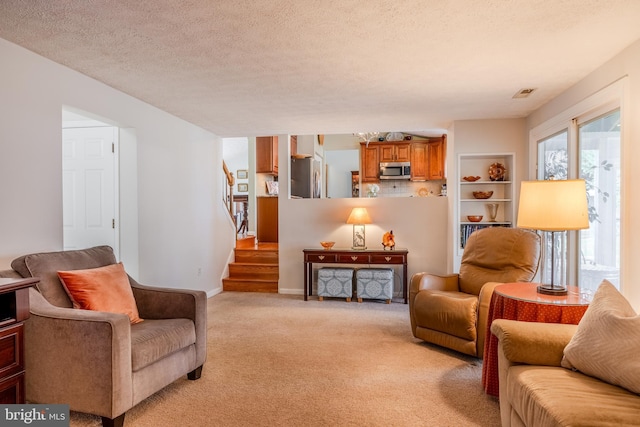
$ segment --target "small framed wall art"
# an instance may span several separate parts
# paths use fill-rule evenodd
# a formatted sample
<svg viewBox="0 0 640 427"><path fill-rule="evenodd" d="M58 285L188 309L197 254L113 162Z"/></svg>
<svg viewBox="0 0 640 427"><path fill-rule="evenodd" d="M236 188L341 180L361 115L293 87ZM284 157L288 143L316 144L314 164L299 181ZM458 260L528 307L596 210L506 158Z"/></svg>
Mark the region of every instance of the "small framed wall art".
<svg viewBox="0 0 640 427"><path fill-rule="evenodd" d="M248 192L248 184L246 183L239 183L238 186L238 192Z"/></svg>
<svg viewBox="0 0 640 427"><path fill-rule="evenodd" d="M247 179L248 177L248 170L237 170L237 178L240 179Z"/></svg>

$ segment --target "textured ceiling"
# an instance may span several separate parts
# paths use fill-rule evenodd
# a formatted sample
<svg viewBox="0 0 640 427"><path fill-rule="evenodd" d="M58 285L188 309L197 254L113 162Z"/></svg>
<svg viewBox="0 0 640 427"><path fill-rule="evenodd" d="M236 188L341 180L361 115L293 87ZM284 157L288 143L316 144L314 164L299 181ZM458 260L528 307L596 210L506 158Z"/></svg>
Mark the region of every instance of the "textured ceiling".
<svg viewBox="0 0 640 427"><path fill-rule="evenodd" d="M349 133L359 131L438 131L446 128L453 120L522 117L549 101L640 37L640 0L169 0L1 0L0 5L0 37L81 72L221 136L243 136L277 134ZM538 88L528 99L511 98L521 88Z"/></svg>

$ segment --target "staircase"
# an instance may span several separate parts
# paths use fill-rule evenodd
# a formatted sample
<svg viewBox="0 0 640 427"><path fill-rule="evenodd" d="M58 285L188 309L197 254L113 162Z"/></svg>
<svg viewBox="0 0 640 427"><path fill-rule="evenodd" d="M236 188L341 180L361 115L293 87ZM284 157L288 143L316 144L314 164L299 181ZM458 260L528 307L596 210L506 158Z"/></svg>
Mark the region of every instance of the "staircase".
<svg viewBox="0 0 640 427"><path fill-rule="evenodd" d="M278 261L278 243L260 243L256 244L255 235L237 239L235 251L235 261L229 264L229 277L223 279L223 291L259 292L278 293L279 266Z"/></svg>

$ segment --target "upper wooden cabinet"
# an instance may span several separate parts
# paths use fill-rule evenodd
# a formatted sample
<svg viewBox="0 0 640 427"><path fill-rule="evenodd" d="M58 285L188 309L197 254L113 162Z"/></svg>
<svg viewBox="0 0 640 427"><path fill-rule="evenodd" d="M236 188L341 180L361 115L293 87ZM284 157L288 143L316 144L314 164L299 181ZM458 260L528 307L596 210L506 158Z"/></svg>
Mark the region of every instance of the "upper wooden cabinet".
<svg viewBox="0 0 640 427"><path fill-rule="evenodd" d="M379 163L384 162L411 162L411 181L420 181L445 179L446 135L440 137L426 137L422 139L415 139L410 142L399 142L395 143L385 142L372 142L367 145L361 142L360 161L361 182L366 183L379 183Z"/></svg>
<svg viewBox="0 0 640 427"><path fill-rule="evenodd" d="M375 183L379 182L379 165L380 161L379 154L379 145L369 143L368 147L365 143L361 143L360 167L361 181L364 183Z"/></svg>
<svg viewBox="0 0 640 427"><path fill-rule="evenodd" d="M399 143L388 143L379 145L379 162L410 162L410 144L398 142Z"/></svg>
<svg viewBox="0 0 640 427"><path fill-rule="evenodd" d="M446 138L444 134L441 140L428 143L428 179L445 179L445 174Z"/></svg>
<svg viewBox="0 0 640 427"><path fill-rule="evenodd" d="M428 168L429 164L428 159L428 143L424 142L416 142L411 144L411 181L425 181L429 179L429 173Z"/></svg>
<svg viewBox="0 0 640 427"><path fill-rule="evenodd" d="M256 137L256 173L266 173L276 175L278 175L278 136L268 136L266 137Z"/></svg>

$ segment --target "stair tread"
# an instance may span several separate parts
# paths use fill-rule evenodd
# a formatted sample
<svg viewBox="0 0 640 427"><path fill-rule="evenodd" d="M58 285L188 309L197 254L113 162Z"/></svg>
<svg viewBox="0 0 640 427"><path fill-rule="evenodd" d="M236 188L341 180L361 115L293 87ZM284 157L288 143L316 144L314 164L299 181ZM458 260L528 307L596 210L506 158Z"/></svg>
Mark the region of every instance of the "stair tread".
<svg viewBox="0 0 640 427"><path fill-rule="evenodd" d="M277 244L270 244L260 243L252 244L251 241L238 243L235 249L235 260L229 264L229 276L223 279L223 290L251 292L278 292L279 274L279 253Z"/></svg>

